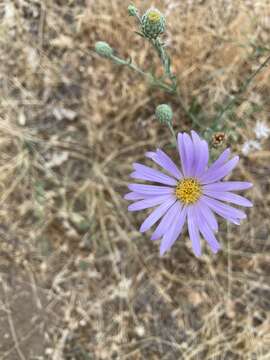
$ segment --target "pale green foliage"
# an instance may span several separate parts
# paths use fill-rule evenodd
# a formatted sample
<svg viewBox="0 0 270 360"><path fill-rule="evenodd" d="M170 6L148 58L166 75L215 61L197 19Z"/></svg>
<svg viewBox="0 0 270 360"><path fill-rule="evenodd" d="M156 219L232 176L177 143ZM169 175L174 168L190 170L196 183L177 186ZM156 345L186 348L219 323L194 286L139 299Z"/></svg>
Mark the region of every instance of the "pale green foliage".
<svg viewBox="0 0 270 360"><path fill-rule="evenodd" d="M172 70L171 59L163 42L160 35L163 34L166 28L166 21L165 17L158 9L151 7L141 16L138 10L134 5L130 4L128 8L129 15L135 17L137 21L138 31L135 32L150 43L158 56L162 66L163 72L162 76L156 76L157 72L153 67L151 71L143 69L133 63L131 57L126 58L122 58L115 54L110 46L105 42L101 41L96 43L95 49L98 54L109 59L118 65L127 67L145 78L150 85L177 97L177 102L191 122L193 127L198 127L201 131L206 139L210 140L216 132L227 132L226 123L228 117L233 116L234 110L243 94L247 89L253 80L270 61L270 55L266 58L254 72L241 84L237 93L227 99L224 105L217 107L217 113L213 115L211 121L206 121L207 117L204 113L202 107L196 105L196 101L190 106L186 105L182 98L178 85L177 79ZM156 116L161 123L167 125L171 132L175 141L175 135L172 123L172 111L168 105L162 104L156 108ZM268 51L268 49L263 50Z"/></svg>
<svg viewBox="0 0 270 360"><path fill-rule="evenodd" d="M149 41L155 49L158 56L162 63L164 74L161 78L157 78L154 73L143 70L133 63L131 58L125 59L115 55L111 47L105 42L101 41L96 43L95 49L98 54L104 57L110 58L116 64L128 67L146 78L151 85L169 93L175 94L177 90L176 78L171 69L171 60L166 51L164 43L160 40L159 35L165 31L165 17L157 8L149 8L141 18L138 9L133 5L128 5L128 15L136 17L140 27L141 32L135 32Z"/></svg>

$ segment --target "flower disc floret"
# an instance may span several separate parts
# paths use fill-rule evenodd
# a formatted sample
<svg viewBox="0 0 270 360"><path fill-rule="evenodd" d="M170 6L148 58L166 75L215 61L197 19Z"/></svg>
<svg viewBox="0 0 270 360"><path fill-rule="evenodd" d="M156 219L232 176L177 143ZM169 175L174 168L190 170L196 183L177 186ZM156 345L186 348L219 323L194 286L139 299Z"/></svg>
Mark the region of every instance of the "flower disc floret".
<svg viewBox="0 0 270 360"><path fill-rule="evenodd" d="M148 12L147 16L149 21L155 23L160 21L161 17L161 13L156 10L152 10Z"/></svg>
<svg viewBox="0 0 270 360"><path fill-rule="evenodd" d="M182 180L177 184L175 192L177 199L179 199L182 203L187 204L193 204L198 201L202 193L201 186L199 182L194 178L186 178Z"/></svg>

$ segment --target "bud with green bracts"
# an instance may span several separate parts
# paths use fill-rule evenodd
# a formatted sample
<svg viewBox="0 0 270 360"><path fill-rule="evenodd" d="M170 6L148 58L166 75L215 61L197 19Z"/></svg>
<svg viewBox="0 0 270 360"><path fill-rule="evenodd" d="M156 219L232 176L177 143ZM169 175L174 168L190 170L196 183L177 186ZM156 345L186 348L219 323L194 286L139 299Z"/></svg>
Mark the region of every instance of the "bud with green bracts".
<svg viewBox="0 0 270 360"><path fill-rule="evenodd" d="M149 8L142 17L142 22L141 27L142 31L145 36L146 37L152 39L156 39L159 35L165 31L165 26L166 24L164 15L158 10L154 8Z"/></svg>
<svg viewBox="0 0 270 360"><path fill-rule="evenodd" d="M130 16L136 16L138 15L138 11L136 7L135 6L131 4L131 5L128 6L128 12Z"/></svg>
<svg viewBox="0 0 270 360"><path fill-rule="evenodd" d="M160 123L164 124L172 124L173 114L173 112L170 106L166 104L162 104L157 106L155 114L157 119L158 119Z"/></svg>
<svg viewBox="0 0 270 360"><path fill-rule="evenodd" d="M109 58L110 57L113 55L113 50L108 43L101 41L97 41L95 45L95 51L101 56Z"/></svg>

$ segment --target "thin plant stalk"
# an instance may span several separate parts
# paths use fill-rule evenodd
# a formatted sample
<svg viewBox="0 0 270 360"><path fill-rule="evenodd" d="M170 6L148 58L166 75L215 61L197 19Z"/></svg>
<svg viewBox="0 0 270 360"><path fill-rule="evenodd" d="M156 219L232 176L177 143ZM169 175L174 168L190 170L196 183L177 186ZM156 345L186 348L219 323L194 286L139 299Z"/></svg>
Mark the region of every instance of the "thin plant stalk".
<svg viewBox="0 0 270 360"><path fill-rule="evenodd" d="M270 60L270 54L266 59L250 76L242 85L239 90L238 95L234 97L230 100L228 102L223 108L217 116L211 127L214 131L218 125L222 124L222 120L225 113L233 108L237 102L239 96L245 92L253 80L261 71L267 65Z"/></svg>

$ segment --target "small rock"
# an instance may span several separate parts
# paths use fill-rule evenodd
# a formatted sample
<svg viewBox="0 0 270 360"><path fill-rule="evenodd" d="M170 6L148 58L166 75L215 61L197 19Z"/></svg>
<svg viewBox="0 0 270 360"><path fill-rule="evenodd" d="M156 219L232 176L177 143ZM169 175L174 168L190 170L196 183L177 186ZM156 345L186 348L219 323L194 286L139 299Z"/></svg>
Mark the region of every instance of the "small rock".
<svg viewBox="0 0 270 360"><path fill-rule="evenodd" d="M71 121L75 119L77 115L78 114L74 111L69 109L63 108L54 108L53 110L53 114L57 120L62 121L60 120L66 119Z"/></svg>
<svg viewBox="0 0 270 360"><path fill-rule="evenodd" d="M25 112L20 112L18 116L18 121L19 125L24 126L26 125L26 117L24 113Z"/></svg>

